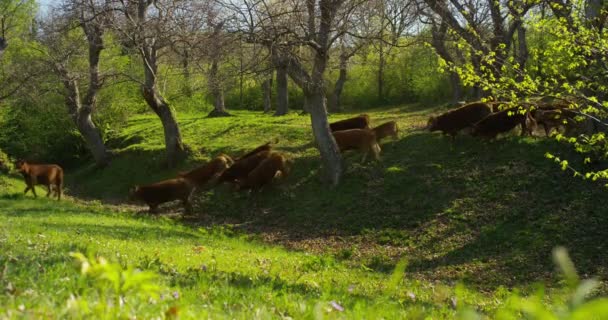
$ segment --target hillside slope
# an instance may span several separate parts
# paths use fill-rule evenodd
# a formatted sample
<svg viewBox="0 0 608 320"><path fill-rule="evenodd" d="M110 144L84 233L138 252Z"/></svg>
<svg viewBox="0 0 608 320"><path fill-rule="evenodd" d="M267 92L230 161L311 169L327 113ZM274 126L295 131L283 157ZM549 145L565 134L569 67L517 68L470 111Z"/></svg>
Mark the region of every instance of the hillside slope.
<svg viewBox="0 0 608 320"><path fill-rule="evenodd" d="M471 285L490 290L499 286L526 286L537 281L556 284L550 254L554 246L563 245L570 249L573 258L581 273L608 278L608 256L605 234L607 198L601 186L573 179L544 157L544 153L568 154L565 148L548 139L507 136L491 143L460 135L454 145L442 136L421 131L429 114L438 110L405 106L367 112L376 126L386 120L397 120L402 131L399 141L383 143L382 162L360 164L360 154L350 153L346 156L347 171L343 183L336 189L328 188L319 178L319 158L312 144L308 118L292 114L286 117L275 117L248 112L235 112L235 117L210 119L197 115L179 115L185 141L196 153L192 161L175 170L169 171L159 169L163 154L161 125L153 116L143 116L132 120L115 141L123 142L117 158L110 167L102 171L86 168L70 174L68 186L73 194L115 202L124 202L128 188L133 184L151 182L174 176L176 171L195 166L220 152L236 155L276 137L280 139L277 148L289 153L296 161L292 175L285 182L254 195L232 192L224 188L199 192L195 201L195 214L188 216L179 214L177 219L189 225L202 226L228 225L265 241L315 253L328 253L352 266L361 266L382 272L391 271L400 257L409 260L408 274L423 280L463 280ZM169 206L164 212L181 211L177 206ZM353 114L342 114L331 119L345 118Z"/></svg>
<svg viewBox="0 0 608 320"><path fill-rule="evenodd" d="M391 275L350 267L329 256L292 252L237 235L223 228L188 228L175 223L169 219L141 216L128 211L118 211L96 204L69 199L59 202L43 198L34 199L20 195L20 182L0 176L0 285L3 291L0 295L0 318L5 319L160 319L205 319L365 319L376 318L395 319L431 317L435 319L452 319L468 307L492 315L506 300L504 289L493 295L479 293L445 283L426 283L403 277L403 269ZM564 300L561 292L554 292L552 300L561 304ZM72 257L73 253L83 253L80 261Z"/></svg>

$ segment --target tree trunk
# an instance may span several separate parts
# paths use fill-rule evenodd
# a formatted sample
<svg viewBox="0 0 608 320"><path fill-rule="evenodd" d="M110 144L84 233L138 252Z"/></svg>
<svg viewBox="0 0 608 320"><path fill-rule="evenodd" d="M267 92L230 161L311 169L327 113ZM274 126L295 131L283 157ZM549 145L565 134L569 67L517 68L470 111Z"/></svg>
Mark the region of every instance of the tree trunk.
<svg viewBox="0 0 608 320"><path fill-rule="evenodd" d="M277 106L276 111L274 115L279 116L286 115L288 112L288 105L289 101L288 92L288 79L287 66L283 65L279 65L276 69L277 93Z"/></svg>
<svg viewBox="0 0 608 320"><path fill-rule="evenodd" d="M450 53L445 44L445 39L447 32L448 28L447 24L443 19L439 26L434 23L432 27L432 44L436 51L439 56L444 60L449 63L454 64L455 60ZM452 103L456 103L462 100L463 96L463 92L462 83L459 74L456 72L451 70L449 73L449 78L450 84L452 91Z"/></svg>
<svg viewBox="0 0 608 320"><path fill-rule="evenodd" d="M608 4L605 0L587 0L585 6L585 18L590 25L597 28L601 31L605 22L606 17L605 13L602 13L602 9Z"/></svg>
<svg viewBox="0 0 608 320"><path fill-rule="evenodd" d="M111 158L111 152L106 147L103 141L101 133L92 120L91 113L92 109L88 106L82 106L77 114L76 124L87 145L87 146L93 155L96 165L100 167L106 166L109 162Z"/></svg>
<svg viewBox="0 0 608 320"><path fill-rule="evenodd" d="M77 84L75 80L69 79L69 75L65 69L58 72L63 79L64 88L66 89L66 93L65 98L68 111L71 115L73 121L84 140L87 147L93 156L95 163L98 167L103 167L107 165L111 158L111 153L106 147L103 141L100 130L96 126L92 120L91 114L94 107L92 106L83 106Z"/></svg>
<svg viewBox="0 0 608 320"><path fill-rule="evenodd" d="M522 81L524 77L525 71L526 66L529 54L526 36L526 31L525 27L522 22L517 28L518 48L516 57L519 68L520 73L517 77L519 81Z"/></svg>
<svg viewBox="0 0 608 320"><path fill-rule="evenodd" d="M212 96L214 109L208 114L208 117L218 117L231 116L226 110L224 100L224 92L222 86L222 82L220 78L219 71L219 65L218 60L214 58L211 65L209 76L209 85L211 96Z"/></svg>
<svg viewBox="0 0 608 320"><path fill-rule="evenodd" d="M262 84L263 97L264 101L264 113L268 113L271 111L272 107L272 83L273 79L272 76L269 78L264 80Z"/></svg>
<svg viewBox="0 0 608 320"><path fill-rule="evenodd" d="M333 112L342 112L341 101L341 96L345 83L347 80L347 74L348 56L343 54L340 57L339 76L336 82L332 95L330 103L330 110Z"/></svg>
<svg viewBox="0 0 608 320"><path fill-rule="evenodd" d="M315 140L320 153L326 175L329 179L331 184L335 186L339 184L343 171L342 157L329 127L329 122L327 118L326 101L323 91L318 89L312 92L305 92L305 101L311 117L312 128Z"/></svg>
<svg viewBox="0 0 608 320"><path fill-rule="evenodd" d="M379 102L383 103L385 98L384 95L384 78L385 60L384 47L382 41L380 44L379 57L379 61L377 77L377 94Z"/></svg>
<svg viewBox="0 0 608 320"><path fill-rule="evenodd" d="M192 87L191 84L191 76L189 62L190 57L187 49L184 49L184 50L181 56L181 61L184 78L184 82L182 91L186 97L191 98L193 93Z"/></svg>
<svg viewBox="0 0 608 320"><path fill-rule="evenodd" d="M165 141L166 154L167 156L166 163L169 168L173 168L180 161L185 157L185 147L182 141L181 133L176 119L170 107L156 91L154 87L150 89L143 85L142 89L142 93L145 100L150 107L157 115L160 119L163 126Z"/></svg>

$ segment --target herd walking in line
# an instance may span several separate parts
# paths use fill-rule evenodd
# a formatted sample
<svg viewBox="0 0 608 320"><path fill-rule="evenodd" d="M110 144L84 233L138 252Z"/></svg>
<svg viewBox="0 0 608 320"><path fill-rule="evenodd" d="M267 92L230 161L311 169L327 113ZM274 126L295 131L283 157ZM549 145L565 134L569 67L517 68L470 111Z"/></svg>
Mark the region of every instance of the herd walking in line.
<svg viewBox="0 0 608 320"><path fill-rule="evenodd" d="M234 158L222 153L203 165L186 172L181 172L174 178L147 185L135 185L129 192L129 199L147 203L150 212L156 212L160 204L180 199L187 213L192 211L190 199L195 190L206 187L213 187L223 184L231 184L234 190L246 190L257 191L279 179L284 179L289 175L294 161L284 153L273 150L273 146L278 143L278 139L263 144L239 157ZM521 135L532 135L537 126L542 125L547 136L555 129L580 126L575 119L580 113L563 104L549 104L537 105L532 108L509 108L499 102L473 102L430 118L425 129L429 131L440 131L454 140L459 132L467 131L473 136L494 139L499 134L511 131L519 125L521 129ZM381 149L379 143L382 139L390 137L394 140L398 139L398 122L390 121L375 127L370 127L370 118L366 113L355 117L331 123L330 129L340 151L357 150L363 154L363 163L370 155L379 162ZM35 184L47 186L47 198L54 190L57 200L61 199L64 173L62 168L55 164L34 164L21 160L16 163L17 170L23 175L26 185L25 193L31 190L36 198Z"/></svg>

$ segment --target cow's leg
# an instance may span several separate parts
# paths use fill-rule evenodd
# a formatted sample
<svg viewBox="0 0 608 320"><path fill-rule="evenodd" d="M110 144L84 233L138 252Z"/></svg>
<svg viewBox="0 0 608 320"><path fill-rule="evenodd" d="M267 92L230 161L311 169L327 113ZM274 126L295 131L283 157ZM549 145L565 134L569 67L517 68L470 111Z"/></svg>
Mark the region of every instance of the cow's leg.
<svg viewBox="0 0 608 320"><path fill-rule="evenodd" d="M52 190L52 184L48 184L47 187L47 194L46 196L47 198L50 197Z"/></svg>
<svg viewBox="0 0 608 320"><path fill-rule="evenodd" d="M62 183L58 183L57 185L56 183L56 189L55 191L57 195L57 200L59 201L61 200L62 192Z"/></svg>
<svg viewBox="0 0 608 320"><path fill-rule="evenodd" d="M159 204L149 204L149 213L157 213L158 205Z"/></svg>
<svg viewBox="0 0 608 320"><path fill-rule="evenodd" d="M37 198L37 195L35 190L36 180L35 178L31 178L30 185L30 189L32 190L32 194L33 193L35 198Z"/></svg>
<svg viewBox="0 0 608 320"><path fill-rule="evenodd" d="M370 152L370 149L368 148L364 150L363 149L363 154L362 161L360 162L365 163L366 160L369 152Z"/></svg>
<svg viewBox="0 0 608 320"><path fill-rule="evenodd" d="M380 161L380 155L381 149L379 145L380 144L375 144L374 147L374 155L376 160L379 161Z"/></svg>
<svg viewBox="0 0 608 320"><path fill-rule="evenodd" d="M190 214L192 211L192 206L189 200L189 198L184 198L183 200L182 198L183 205L186 213Z"/></svg>

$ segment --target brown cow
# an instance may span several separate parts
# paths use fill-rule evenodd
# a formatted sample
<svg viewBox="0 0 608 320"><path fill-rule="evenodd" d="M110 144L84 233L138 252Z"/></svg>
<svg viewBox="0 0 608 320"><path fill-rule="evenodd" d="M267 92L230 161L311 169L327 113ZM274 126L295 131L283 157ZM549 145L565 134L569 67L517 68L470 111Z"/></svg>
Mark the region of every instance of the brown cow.
<svg viewBox="0 0 608 320"><path fill-rule="evenodd" d="M273 146L273 144L277 144L279 140L278 141L278 138L273 141L270 141L262 145L257 147L251 151L235 159L235 161L238 161L246 158L263 151L271 151Z"/></svg>
<svg viewBox="0 0 608 320"><path fill-rule="evenodd" d="M364 154L362 161L364 163L369 153L372 153L375 159L379 160L380 147L377 142L376 136L373 130L366 129L352 129L333 132L333 135L340 150L341 151L356 149L360 150Z"/></svg>
<svg viewBox="0 0 608 320"><path fill-rule="evenodd" d="M333 132L346 130L353 129L369 129L370 117L366 114L362 114L355 117L334 122L330 124L330 130Z"/></svg>
<svg viewBox="0 0 608 320"><path fill-rule="evenodd" d="M554 106L544 106L546 107L541 107L531 112L534 118L538 124L542 125L547 136L549 136L551 132L554 128L558 129L558 127L571 125L575 123L575 118L577 114L573 111L568 109Z"/></svg>
<svg viewBox="0 0 608 320"><path fill-rule="evenodd" d="M437 131L442 131L444 135L450 135L454 142L457 132L468 127L472 127L476 123L484 118L491 113L491 108L488 104L481 102L475 102L447 112L435 117L431 117L428 121L427 128L430 132Z"/></svg>
<svg viewBox="0 0 608 320"><path fill-rule="evenodd" d="M270 156L271 152L266 150L259 152L235 162L231 167L227 169L221 174L217 180L216 185L225 182L235 183L238 180L245 179L251 171L255 169L259 164Z"/></svg>
<svg viewBox="0 0 608 320"><path fill-rule="evenodd" d="M264 186L272 182L272 181L279 173L283 179L288 176L292 162L286 158L283 154L275 152L271 154L254 169L249 173L245 179L238 180L238 190L247 189L252 189L252 191L260 190Z"/></svg>
<svg viewBox="0 0 608 320"><path fill-rule="evenodd" d="M386 137L391 136L394 140L398 140L398 127L396 122L394 121L390 121L385 123L374 128L373 129L374 132L376 136L376 140L379 142Z"/></svg>
<svg viewBox="0 0 608 320"><path fill-rule="evenodd" d="M146 203L149 207L149 212L154 214L160 204L176 200L181 200L187 213L191 212L192 208L189 201L192 194L195 189L195 183L185 178L178 178L161 181L150 185L140 186L136 185L129 191L129 200L140 200Z"/></svg>
<svg viewBox="0 0 608 320"><path fill-rule="evenodd" d="M229 156L224 154L221 154L206 164L202 166L196 168L188 172L182 172L178 173L178 177L185 178L195 183L197 187L201 187L209 181L215 177L217 177L222 174L225 170L231 166L234 162Z"/></svg>
<svg viewBox="0 0 608 320"><path fill-rule="evenodd" d="M474 136L479 136L493 139L500 133L508 132L520 124L522 129L521 135L527 133L531 135L536 126L536 122L529 111L527 111L523 114L517 110L511 109L500 111L489 115L474 125L471 133Z"/></svg>
<svg viewBox="0 0 608 320"><path fill-rule="evenodd" d="M35 185L39 184L47 186L47 197L49 197L54 186L58 201L61 199L64 173L63 170L60 166L53 164L31 164L21 160L16 163L16 168L23 176L27 185L24 191L25 195L30 189L36 198L37 197L35 189Z"/></svg>

